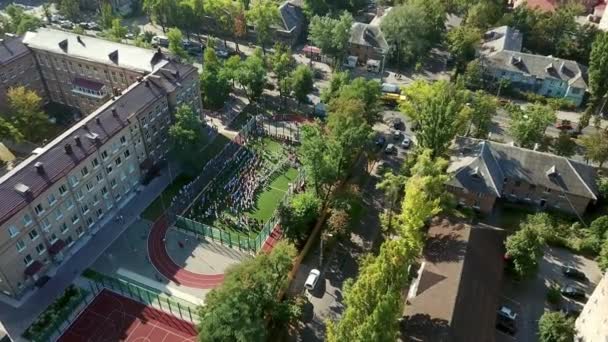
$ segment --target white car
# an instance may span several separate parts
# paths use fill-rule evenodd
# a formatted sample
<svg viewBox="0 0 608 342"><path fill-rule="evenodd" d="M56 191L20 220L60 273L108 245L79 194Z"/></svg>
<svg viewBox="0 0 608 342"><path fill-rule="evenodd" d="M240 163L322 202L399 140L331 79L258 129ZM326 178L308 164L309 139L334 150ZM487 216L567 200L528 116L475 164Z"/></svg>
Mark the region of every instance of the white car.
<svg viewBox="0 0 608 342"><path fill-rule="evenodd" d="M401 145L402 148L407 149L411 146L411 139L407 137L405 137L402 142Z"/></svg>
<svg viewBox="0 0 608 342"><path fill-rule="evenodd" d="M307 278L304 287L309 291L313 291L320 278L320 271L317 269L312 269L309 274Z"/></svg>

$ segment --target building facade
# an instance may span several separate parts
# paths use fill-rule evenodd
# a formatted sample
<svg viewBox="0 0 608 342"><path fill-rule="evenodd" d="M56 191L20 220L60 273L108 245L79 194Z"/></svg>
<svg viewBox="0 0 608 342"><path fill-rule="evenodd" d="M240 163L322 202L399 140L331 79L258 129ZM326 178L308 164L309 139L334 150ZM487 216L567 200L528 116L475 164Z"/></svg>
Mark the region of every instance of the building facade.
<svg viewBox="0 0 608 342"><path fill-rule="evenodd" d="M603 342L608 341L608 273L605 273L591 296L586 303L581 313L575 322L576 334L575 341L580 342Z"/></svg>
<svg viewBox="0 0 608 342"><path fill-rule="evenodd" d="M46 102L47 100L46 91L43 84L39 70L36 66L36 61L32 52L22 42L21 37L14 37L8 36L4 38L0 38L0 114L9 115L8 110L7 92L11 87L22 86L34 91Z"/></svg>
<svg viewBox="0 0 608 342"><path fill-rule="evenodd" d="M43 76L63 75L50 79L52 99L68 97L66 103L84 109L99 103L95 110L48 144L35 150L32 155L0 179L0 291L8 296L19 298L53 267L64 261L76 244L82 243L113 214L112 210L131 197L152 167L165 159L169 150L168 129L173 119L173 110L182 105L189 105L196 113L202 113L197 70L192 66L176 62L154 52L155 60L149 74L123 69L108 69L102 61L94 61L73 55L59 56L38 46L33 50L37 61L48 61L49 65L41 67ZM118 87L120 90L89 103L90 96L74 89L76 76L91 78L100 84ZM91 46L98 43L87 41Z"/></svg>
<svg viewBox="0 0 608 342"><path fill-rule="evenodd" d="M454 195L461 206L469 207L484 213L491 213L498 200L523 204L539 210L556 210L575 215L582 215L589 205L596 202L598 193L595 183L596 172L592 167L563 157L504 144L471 138L458 137L453 144L448 172L454 175L445 187Z"/></svg>

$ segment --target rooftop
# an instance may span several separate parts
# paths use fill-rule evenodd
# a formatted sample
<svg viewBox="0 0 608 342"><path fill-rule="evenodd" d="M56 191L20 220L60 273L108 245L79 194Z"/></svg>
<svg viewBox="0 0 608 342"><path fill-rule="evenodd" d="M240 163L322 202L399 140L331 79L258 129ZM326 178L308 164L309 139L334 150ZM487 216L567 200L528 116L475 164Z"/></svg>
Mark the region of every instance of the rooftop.
<svg viewBox="0 0 608 342"><path fill-rule="evenodd" d="M291 1L286 1L279 6L279 10L282 26L281 24L281 29L290 32L295 30L303 24L304 18L304 14L301 7L295 3Z"/></svg>
<svg viewBox="0 0 608 342"><path fill-rule="evenodd" d="M160 61L155 50L141 48L130 45L126 45L88 36L82 36L69 32L45 28L40 28L35 32L27 32L23 39L23 43L32 48L75 57L76 58L142 72L152 72Z"/></svg>
<svg viewBox="0 0 608 342"><path fill-rule="evenodd" d="M22 42L22 37L13 37L7 36L0 39L0 65L6 64L12 61L17 58L30 53L28 49Z"/></svg>
<svg viewBox="0 0 608 342"><path fill-rule="evenodd" d="M352 25L350 43L359 45L366 46L384 51L388 51L388 45L384 36L379 26L357 22Z"/></svg>
<svg viewBox="0 0 608 342"><path fill-rule="evenodd" d="M502 278L502 250L501 243L504 237L502 231L485 226L473 226L444 219L435 219L431 224L423 254L424 260L417 279L412 285L404 311L404 325L402 333L406 341L492 341L495 333L494 326Z"/></svg>
<svg viewBox="0 0 608 342"><path fill-rule="evenodd" d="M500 26L489 30L485 33L481 47L482 52L487 54L505 50L520 52L522 48L523 35L516 29L506 26Z"/></svg>
<svg viewBox="0 0 608 342"><path fill-rule="evenodd" d="M448 184L475 192L495 194L498 198L502 196L502 189L505 179L523 180L527 183L595 200L598 194L595 182L596 173L592 167L569 159L564 157L514 146L483 140L463 137L459 137L454 140L452 159L448 171L454 175Z"/></svg>

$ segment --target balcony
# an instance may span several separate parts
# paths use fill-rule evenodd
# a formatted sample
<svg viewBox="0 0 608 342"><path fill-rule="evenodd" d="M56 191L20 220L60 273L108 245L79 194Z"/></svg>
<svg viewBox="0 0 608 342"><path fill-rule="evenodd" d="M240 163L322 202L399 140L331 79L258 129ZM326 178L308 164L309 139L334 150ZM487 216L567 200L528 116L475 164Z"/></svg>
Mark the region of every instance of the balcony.
<svg viewBox="0 0 608 342"><path fill-rule="evenodd" d="M101 83L80 78L75 78L72 84L73 85L72 92L78 94L99 99L103 99L107 95L105 89L105 85Z"/></svg>

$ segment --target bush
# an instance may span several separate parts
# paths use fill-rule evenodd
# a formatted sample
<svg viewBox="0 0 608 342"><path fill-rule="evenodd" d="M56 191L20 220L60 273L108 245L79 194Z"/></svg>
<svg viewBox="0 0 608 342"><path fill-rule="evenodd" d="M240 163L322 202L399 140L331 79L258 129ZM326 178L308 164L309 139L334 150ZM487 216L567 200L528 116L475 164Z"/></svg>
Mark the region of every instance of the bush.
<svg viewBox="0 0 608 342"><path fill-rule="evenodd" d="M547 302L548 302L553 305L558 305L561 299L561 294L559 285L554 283L555 284L551 284L547 292L546 296Z"/></svg>
<svg viewBox="0 0 608 342"><path fill-rule="evenodd" d="M530 92L520 92L519 97L520 97L530 102L534 102L539 103L544 105L548 105L555 110L574 110L576 107L572 102L564 98L552 98L543 96L536 93Z"/></svg>
<svg viewBox="0 0 608 342"><path fill-rule="evenodd" d="M601 270L604 271L608 270L608 239L606 239L603 244L598 258L598 263Z"/></svg>
<svg viewBox="0 0 608 342"><path fill-rule="evenodd" d="M597 178L597 181L596 181L599 193L602 198L608 198L608 177L605 177L601 176Z"/></svg>

